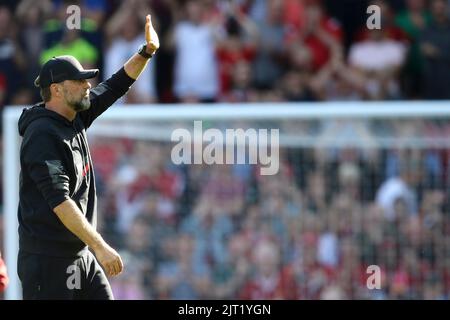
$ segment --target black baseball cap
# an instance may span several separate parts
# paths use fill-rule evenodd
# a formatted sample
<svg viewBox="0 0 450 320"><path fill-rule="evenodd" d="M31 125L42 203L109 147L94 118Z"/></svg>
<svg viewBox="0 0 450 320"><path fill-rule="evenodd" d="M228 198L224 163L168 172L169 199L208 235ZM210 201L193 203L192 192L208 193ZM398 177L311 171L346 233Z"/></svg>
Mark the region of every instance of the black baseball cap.
<svg viewBox="0 0 450 320"><path fill-rule="evenodd" d="M53 83L58 83L67 80L71 80L88 79L93 78L98 75L99 71L98 69L84 69L80 63L75 57L68 55L54 57L46 62L42 67L39 75L36 79L34 83L36 87L44 88L48 87Z"/></svg>

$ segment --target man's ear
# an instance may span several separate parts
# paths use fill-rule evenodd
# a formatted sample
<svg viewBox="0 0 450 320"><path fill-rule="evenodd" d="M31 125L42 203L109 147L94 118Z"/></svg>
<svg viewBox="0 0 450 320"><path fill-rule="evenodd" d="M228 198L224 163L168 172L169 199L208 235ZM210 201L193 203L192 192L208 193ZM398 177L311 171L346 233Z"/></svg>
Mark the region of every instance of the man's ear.
<svg viewBox="0 0 450 320"><path fill-rule="evenodd" d="M61 96L62 90L61 86L58 84L54 83L50 85L50 88L52 96L59 97Z"/></svg>

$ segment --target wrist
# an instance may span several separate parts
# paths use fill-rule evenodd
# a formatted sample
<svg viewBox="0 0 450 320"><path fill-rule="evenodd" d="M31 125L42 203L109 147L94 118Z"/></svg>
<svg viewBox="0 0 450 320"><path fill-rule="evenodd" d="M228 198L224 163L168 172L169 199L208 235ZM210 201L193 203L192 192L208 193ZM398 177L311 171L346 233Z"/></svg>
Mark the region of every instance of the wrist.
<svg viewBox="0 0 450 320"><path fill-rule="evenodd" d="M103 249L106 245L106 243L100 235L98 234L96 238L92 242L89 246L94 252L96 252Z"/></svg>
<svg viewBox="0 0 450 320"><path fill-rule="evenodd" d="M145 44L145 49L148 54L153 56L155 54L156 50L151 48L152 47L150 47L146 45Z"/></svg>
<svg viewBox="0 0 450 320"><path fill-rule="evenodd" d="M138 54L147 59L151 59L153 57L154 53L154 51L149 52L150 50L146 44L145 44L141 46L138 52Z"/></svg>

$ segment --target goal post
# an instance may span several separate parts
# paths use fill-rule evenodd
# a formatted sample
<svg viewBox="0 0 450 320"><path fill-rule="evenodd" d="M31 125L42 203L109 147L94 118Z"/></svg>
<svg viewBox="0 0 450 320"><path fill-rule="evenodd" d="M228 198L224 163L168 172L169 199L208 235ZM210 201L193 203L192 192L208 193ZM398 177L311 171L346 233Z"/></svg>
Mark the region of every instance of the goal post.
<svg viewBox="0 0 450 320"><path fill-rule="evenodd" d="M332 102L310 103L220 104L180 104L148 105L117 105L111 108L96 120L87 135L119 135L129 133L138 137L152 134L152 121L164 122L204 120L237 121L244 120L255 121L304 121L345 119L366 120L431 119L448 120L450 116L450 103L446 101L439 102L423 101L393 102L383 102ZM17 214L20 164L19 157L20 138L18 134L17 123L23 107L13 106L6 106L3 112L3 185L4 250L3 255L7 266L10 279L10 283L6 291L6 299L11 300L21 299L21 292L20 283L16 272L18 245L18 229ZM280 135L280 144L304 146L316 144L314 138L306 140L293 130L284 135ZM450 139L437 139L428 140L424 138L414 141L424 149L428 142L443 148L450 148ZM108 121L123 121L131 123L144 120L150 123L142 129L136 128L132 125L120 127L115 126L113 131L110 126L106 125ZM378 141L388 146L393 142L388 139ZM398 140L393 143L398 144Z"/></svg>
<svg viewBox="0 0 450 320"><path fill-rule="evenodd" d="M6 107L3 112L3 192L4 242L4 250L3 254L7 268L10 281L5 294L6 300L16 300L21 298L21 288L17 273L18 235L18 225L17 214L19 198L19 174L20 170L19 157L20 138L18 132L18 128L17 124L22 108L16 107Z"/></svg>

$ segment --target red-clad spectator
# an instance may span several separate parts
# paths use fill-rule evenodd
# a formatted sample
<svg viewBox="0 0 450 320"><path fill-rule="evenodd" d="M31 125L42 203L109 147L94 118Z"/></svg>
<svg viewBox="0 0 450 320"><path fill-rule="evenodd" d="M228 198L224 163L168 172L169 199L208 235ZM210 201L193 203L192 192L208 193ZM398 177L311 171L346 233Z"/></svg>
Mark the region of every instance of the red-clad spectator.
<svg viewBox="0 0 450 320"><path fill-rule="evenodd" d="M223 102L253 102L257 101L258 97L257 91L251 86L251 80L252 75L251 70L251 65L243 60L241 60L233 65L231 75L231 81L229 90L222 95L220 100Z"/></svg>
<svg viewBox="0 0 450 320"><path fill-rule="evenodd" d="M253 277L245 283L239 295L240 298L246 300L289 299L296 299L296 287L295 282L288 272L283 272L279 267L280 262L279 249L274 243L267 241L262 241L257 246L254 253L254 262L256 269Z"/></svg>
<svg viewBox="0 0 450 320"><path fill-rule="evenodd" d="M0 254L0 292L3 292L6 288L9 282L9 278L8 278L6 266L1 256L1 252Z"/></svg>
<svg viewBox="0 0 450 320"><path fill-rule="evenodd" d="M226 34L224 38L217 45L217 54L219 66L219 72L221 84L221 92L224 93L228 92L231 88L234 67L241 62L251 62L254 58L257 51L256 43L257 29L256 25L250 20L248 16L235 6L232 6L229 11L225 19L224 25Z"/></svg>
<svg viewBox="0 0 450 320"><path fill-rule="evenodd" d="M178 174L164 170L159 172L155 176L143 175L139 176L129 187L130 191L130 195L132 198L148 190L152 189L157 191L163 195L168 198L175 198L179 196L182 189L182 183Z"/></svg>
<svg viewBox="0 0 450 320"><path fill-rule="evenodd" d="M6 78L3 74L0 73L0 107L2 107L5 101L7 85Z"/></svg>
<svg viewBox="0 0 450 320"><path fill-rule="evenodd" d="M123 154L126 152L124 143L119 143L115 139L102 138L94 140L93 144L92 153L92 158L99 164L95 166L95 168L101 177L106 180L110 178L116 168L118 162L121 154Z"/></svg>
<svg viewBox="0 0 450 320"><path fill-rule="evenodd" d="M289 27L293 29L299 29L303 28L305 21L305 3L301 0L284 0L284 20Z"/></svg>
<svg viewBox="0 0 450 320"><path fill-rule="evenodd" d="M338 21L326 15L320 1L318 0L309 0L305 2L305 23L298 29L290 30L286 40L289 45L295 42L302 42L311 52L313 69L318 70L326 64L329 60L331 55L331 51L340 46L343 38L343 31Z"/></svg>

